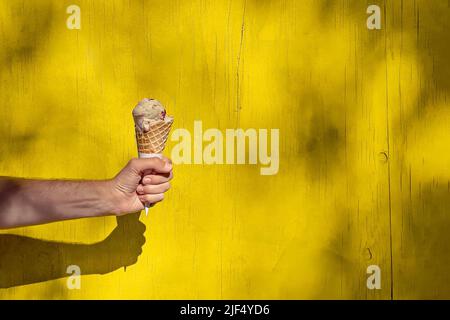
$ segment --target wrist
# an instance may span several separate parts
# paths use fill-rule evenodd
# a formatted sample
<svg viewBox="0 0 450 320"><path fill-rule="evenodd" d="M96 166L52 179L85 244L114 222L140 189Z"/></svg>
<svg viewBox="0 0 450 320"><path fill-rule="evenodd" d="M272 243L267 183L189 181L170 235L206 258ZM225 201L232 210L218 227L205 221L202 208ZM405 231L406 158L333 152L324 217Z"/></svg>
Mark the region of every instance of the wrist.
<svg viewBox="0 0 450 320"><path fill-rule="evenodd" d="M99 195L99 199L101 199L102 205L104 209L104 214L107 215L111 214L116 215L120 214L122 205L119 193L117 191L114 186L114 182L111 178L110 180L106 180L99 182L99 190L98 188Z"/></svg>

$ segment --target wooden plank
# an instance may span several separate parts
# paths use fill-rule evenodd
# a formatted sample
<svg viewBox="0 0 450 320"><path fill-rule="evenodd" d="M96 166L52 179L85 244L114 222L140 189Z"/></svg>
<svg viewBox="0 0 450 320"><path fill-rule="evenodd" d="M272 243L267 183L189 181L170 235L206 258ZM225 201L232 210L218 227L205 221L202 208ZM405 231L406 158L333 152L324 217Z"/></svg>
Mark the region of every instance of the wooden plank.
<svg viewBox="0 0 450 320"><path fill-rule="evenodd" d="M392 136L396 94L392 89L399 64L390 51L399 49L392 42L398 38L390 28L376 31L366 29L367 3L352 0L326 1L256 1L252 0L226 1L78 1L82 14L82 30L67 30L65 8L61 1L32 2L17 0L1 4L1 53L0 92L3 99L2 109L0 174L25 177L103 179L113 176L135 152L131 107L145 95L160 99L176 117L175 128L186 128L192 132L194 120L203 120L203 128L278 128L280 132L280 167L277 175L263 176L256 165L177 165L172 189L164 203L152 209L149 218L140 218L147 227L145 234L147 241L138 262L124 271L117 259L131 259L135 248L129 238L120 237L102 247L89 245L105 238L117 225L113 217L50 224L5 232L42 240L29 240L3 237L2 245L28 257L35 253L47 264L29 265L18 259L3 267L13 288L0 290L0 298L169 298L173 299L218 298L323 298L386 299L392 297L390 216L398 212L397 203L405 195L396 193L390 213L389 182L397 193L397 141ZM81 260L90 273L100 273L82 278L82 290L67 290L65 279L54 280L67 265ZM382 290L369 290L366 285L368 265L379 265L382 273ZM120 225L132 237L135 220L129 219ZM21 278L28 281L49 280L24 286ZM168 154L175 143L170 142Z"/></svg>
<svg viewBox="0 0 450 320"><path fill-rule="evenodd" d="M404 1L393 5L392 27L389 38L391 55L388 64L390 69L389 82L392 89L390 96L391 167L394 257L394 297L401 299L448 299L450 280L447 270L449 259L449 238L448 234L450 205L449 170L450 160L448 144L450 140L448 99L450 86L448 76L450 69L448 58L450 51L450 44L445 40L448 36L450 11L448 3L443 1Z"/></svg>

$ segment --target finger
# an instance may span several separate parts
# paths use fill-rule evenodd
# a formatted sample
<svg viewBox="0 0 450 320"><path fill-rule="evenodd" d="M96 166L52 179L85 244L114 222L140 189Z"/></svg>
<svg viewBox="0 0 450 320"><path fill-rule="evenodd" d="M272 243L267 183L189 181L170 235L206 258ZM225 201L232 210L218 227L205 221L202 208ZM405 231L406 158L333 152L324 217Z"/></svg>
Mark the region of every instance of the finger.
<svg viewBox="0 0 450 320"><path fill-rule="evenodd" d="M137 193L142 195L147 194L157 194L165 192L170 189L170 184L169 182L165 182L165 183L155 185L151 184L152 185L148 185L142 186L144 185L139 185L137 189Z"/></svg>
<svg viewBox="0 0 450 320"><path fill-rule="evenodd" d="M142 182L144 185L155 184L153 185L160 184L161 184L169 181L173 179L173 171L168 172L170 173L165 173L156 175L152 174L144 176L143 180L142 178Z"/></svg>
<svg viewBox="0 0 450 320"><path fill-rule="evenodd" d="M172 164L172 160L169 158L163 155L162 156L162 160L163 160L171 164Z"/></svg>
<svg viewBox="0 0 450 320"><path fill-rule="evenodd" d="M165 183L154 185L153 184L147 185L139 185L136 190L136 192L139 194L137 195L153 194L157 194L165 192L170 189L170 184L169 182L165 182Z"/></svg>
<svg viewBox="0 0 450 320"><path fill-rule="evenodd" d="M140 174L151 171L153 172L162 173L167 173L171 171L172 169L172 164L161 159L154 157L156 158L135 158L130 160L128 165L134 170Z"/></svg>
<svg viewBox="0 0 450 320"><path fill-rule="evenodd" d="M138 195L140 201L146 204L153 204L162 201L164 198L164 193L160 193L158 194L152 194Z"/></svg>

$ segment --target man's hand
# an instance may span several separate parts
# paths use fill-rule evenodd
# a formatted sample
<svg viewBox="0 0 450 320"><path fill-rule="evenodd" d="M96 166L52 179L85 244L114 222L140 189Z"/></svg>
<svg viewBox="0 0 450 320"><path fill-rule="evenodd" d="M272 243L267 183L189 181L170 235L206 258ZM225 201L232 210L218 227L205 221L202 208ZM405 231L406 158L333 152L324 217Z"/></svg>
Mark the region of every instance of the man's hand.
<svg viewBox="0 0 450 320"><path fill-rule="evenodd" d="M150 158L152 159L132 159L119 173L116 177L110 180L96 181L20 179L5 177L0 177L0 228L9 228L46 223L55 221L108 215L112 214L119 215L141 211L145 204L152 205L164 199L164 194L170 187L169 182L172 178L172 165L169 159Z"/></svg>
<svg viewBox="0 0 450 320"><path fill-rule="evenodd" d="M144 209L144 204L151 205L164 200L164 194L170 187L170 181L173 177L171 160L164 157L162 160L158 158L142 159L134 159L130 160L124 169L122 169L116 177L110 181L112 190L112 197L114 204L114 213L120 215L140 211Z"/></svg>

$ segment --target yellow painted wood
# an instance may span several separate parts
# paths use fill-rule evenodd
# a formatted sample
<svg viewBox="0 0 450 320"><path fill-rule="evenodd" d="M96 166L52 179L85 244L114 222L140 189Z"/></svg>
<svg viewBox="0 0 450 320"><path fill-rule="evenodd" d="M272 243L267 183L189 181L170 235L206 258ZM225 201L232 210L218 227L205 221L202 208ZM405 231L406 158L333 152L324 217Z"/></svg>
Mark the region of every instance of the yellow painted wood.
<svg viewBox="0 0 450 320"><path fill-rule="evenodd" d="M81 30L66 29L68 1L0 1L0 139L0 175L45 178L105 179L113 176L136 152L131 109L143 96L160 99L175 118L175 128L193 129L193 121L202 119L204 128L280 128L280 169L277 175L261 176L257 165L176 165L173 186L164 202L151 209L148 218L129 216L118 221L113 217L78 220L4 231L0 234L0 298L56 298L237 299L244 298L287 299L314 298L371 299L448 297L449 277L447 273L449 193L449 117L447 97L449 86L448 40L449 7L445 1L377 1L382 10L382 30L367 30L366 23L368 1L345 0L269 1L246 0L188 1L113 1L81 0ZM83 273L81 290L67 290L65 272L69 264L81 264ZM368 290L366 267L378 264L382 273L382 290ZM125 270L120 266L134 262L138 254L137 238L144 223L146 242L137 261ZM165 153L169 155L174 143L170 141Z"/></svg>
<svg viewBox="0 0 450 320"><path fill-rule="evenodd" d="M389 96L389 111L390 123L392 211L393 215L394 273L394 297L406 299L450 299L449 289L450 279L448 272L449 259L450 167L450 112L448 100L450 63L448 58L450 53L450 43L444 39L448 37L450 9L449 4L443 1L432 1L433 5L429 5L425 2L411 2L404 1L403 6L395 3L390 8L398 19L391 19L392 28L387 40L391 53L387 62L389 87L393 89Z"/></svg>

